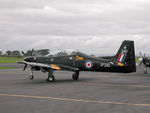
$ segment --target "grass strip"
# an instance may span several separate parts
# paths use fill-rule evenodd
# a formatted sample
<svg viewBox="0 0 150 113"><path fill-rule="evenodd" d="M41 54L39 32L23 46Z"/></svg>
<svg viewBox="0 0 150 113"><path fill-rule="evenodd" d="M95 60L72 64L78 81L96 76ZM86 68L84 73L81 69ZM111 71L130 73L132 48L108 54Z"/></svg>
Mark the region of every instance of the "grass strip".
<svg viewBox="0 0 150 113"><path fill-rule="evenodd" d="M0 63L16 63L16 61L23 61L25 59L22 57L2 57L1 55L0 59Z"/></svg>
<svg viewBox="0 0 150 113"><path fill-rule="evenodd" d="M15 67L0 67L0 69L18 69Z"/></svg>

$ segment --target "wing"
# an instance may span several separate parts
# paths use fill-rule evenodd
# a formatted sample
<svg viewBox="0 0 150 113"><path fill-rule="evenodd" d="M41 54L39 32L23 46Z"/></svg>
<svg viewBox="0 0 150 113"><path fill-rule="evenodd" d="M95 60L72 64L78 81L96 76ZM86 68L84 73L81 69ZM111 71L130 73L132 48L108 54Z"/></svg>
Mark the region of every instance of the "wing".
<svg viewBox="0 0 150 113"><path fill-rule="evenodd" d="M75 67L72 67L60 64L57 64L57 67L58 65L61 69L62 70L76 71L79 71L79 69ZM51 65L52 65L52 64L51 63Z"/></svg>
<svg viewBox="0 0 150 113"><path fill-rule="evenodd" d="M50 65L42 63L29 62L21 61L20 62L16 62L18 63L28 65L41 67L51 68Z"/></svg>
<svg viewBox="0 0 150 113"><path fill-rule="evenodd" d="M34 66L42 67L49 68L57 70L64 70L75 71L79 71L79 69L77 68L64 65L60 64L52 64L38 63L33 62L19 61L21 62L16 62L18 63L27 65Z"/></svg>

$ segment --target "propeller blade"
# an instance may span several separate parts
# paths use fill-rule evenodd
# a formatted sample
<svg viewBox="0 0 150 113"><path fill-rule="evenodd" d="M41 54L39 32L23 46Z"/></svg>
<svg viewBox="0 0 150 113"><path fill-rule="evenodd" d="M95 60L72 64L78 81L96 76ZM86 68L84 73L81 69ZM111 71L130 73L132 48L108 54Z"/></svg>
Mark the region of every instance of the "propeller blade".
<svg viewBox="0 0 150 113"><path fill-rule="evenodd" d="M139 51L140 57L142 57L142 53L140 52Z"/></svg>
<svg viewBox="0 0 150 113"><path fill-rule="evenodd" d="M25 71L27 67L27 65L26 63L23 69L23 71Z"/></svg>
<svg viewBox="0 0 150 113"><path fill-rule="evenodd" d="M32 48L31 52L31 56L33 56L34 48Z"/></svg>
<svg viewBox="0 0 150 113"><path fill-rule="evenodd" d="M21 52L25 57L25 55L24 51L21 51Z"/></svg>
<svg viewBox="0 0 150 113"><path fill-rule="evenodd" d="M143 63L143 62L142 60L139 65L140 67Z"/></svg>

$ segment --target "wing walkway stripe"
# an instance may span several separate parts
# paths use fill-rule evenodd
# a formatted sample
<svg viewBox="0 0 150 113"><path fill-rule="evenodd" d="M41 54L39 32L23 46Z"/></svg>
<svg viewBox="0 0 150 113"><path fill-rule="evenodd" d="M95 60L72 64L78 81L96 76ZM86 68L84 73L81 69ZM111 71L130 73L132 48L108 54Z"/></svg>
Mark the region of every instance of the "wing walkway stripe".
<svg viewBox="0 0 150 113"><path fill-rule="evenodd" d="M143 104L131 103L117 102L112 102L100 101L86 100L82 99L78 99L64 98L57 98L51 97L37 96L23 95L9 94L0 94L0 96L16 97L28 98L43 99L55 100L66 101L78 102L93 103L105 104L109 104L124 105L135 106L139 106L150 107L150 104Z"/></svg>

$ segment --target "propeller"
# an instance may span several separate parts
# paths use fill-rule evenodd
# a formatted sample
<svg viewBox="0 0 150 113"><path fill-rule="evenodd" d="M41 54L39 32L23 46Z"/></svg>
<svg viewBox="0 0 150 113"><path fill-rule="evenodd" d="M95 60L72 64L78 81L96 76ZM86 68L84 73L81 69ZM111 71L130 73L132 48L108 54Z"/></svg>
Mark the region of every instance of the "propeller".
<svg viewBox="0 0 150 113"><path fill-rule="evenodd" d="M144 72L146 74L147 74L147 70L148 72L147 67L150 67L147 65L149 62L149 58L145 56L147 55L145 53L142 55L141 51L140 53L140 58L137 60L141 62L140 63L139 66L144 65L144 69L145 67Z"/></svg>
<svg viewBox="0 0 150 113"><path fill-rule="evenodd" d="M31 51L30 49L28 54L28 52L26 53L23 51L21 51L22 55L25 56L33 56L34 50L34 49L33 47Z"/></svg>
<svg viewBox="0 0 150 113"><path fill-rule="evenodd" d="M139 66L144 65L146 67L147 67L146 63L148 59L149 58L147 58L145 53L142 55L141 51L140 54L140 58L137 60L140 61Z"/></svg>
<svg viewBox="0 0 150 113"><path fill-rule="evenodd" d="M21 52L23 56L27 56L28 55L28 51L26 54L24 51L21 51ZM33 56L34 50L34 48L32 48L32 50L30 52L30 56ZM23 71L25 71L27 67L27 65L26 63L23 69ZM28 57L23 58L26 59Z"/></svg>
<svg viewBox="0 0 150 113"><path fill-rule="evenodd" d="M142 56L142 54L143 53L139 52L140 56L141 57L137 60L140 61L139 65L140 67L143 63L143 60L146 56L145 52Z"/></svg>

